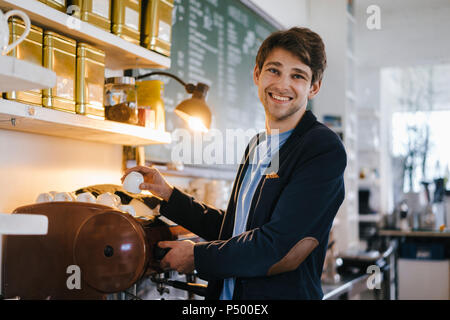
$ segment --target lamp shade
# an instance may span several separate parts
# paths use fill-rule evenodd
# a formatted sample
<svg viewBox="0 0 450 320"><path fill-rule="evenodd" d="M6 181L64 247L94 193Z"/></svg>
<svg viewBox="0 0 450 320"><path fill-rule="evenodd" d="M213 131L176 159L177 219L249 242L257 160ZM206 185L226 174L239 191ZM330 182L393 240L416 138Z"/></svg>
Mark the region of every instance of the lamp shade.
<svg viewBox="0 0 450 320"><path fill-rule="evenodd" d="M206 83L199 83L195 85L191 83L186 83L178 77L170 73L161 71L155 71L157 72L152 72L136 77L136 79L142 79L154 75L164 75L172 78L184 86L187 93L192 94L192 98L183 101L178 105L174 111L180 117L186 122L187 122L191 129L198 131L206 132L210 129L212 114L205 100L209 87Z"/></svg>
<svg viewBox="0 0 450 320"><path fill-rule="evenodd" d="M174 111L180 117L189 124L192 129L205 132L210 129L211 121L211 112L204 99L200 98L193 97L183 101L178 105Z"/></svg>

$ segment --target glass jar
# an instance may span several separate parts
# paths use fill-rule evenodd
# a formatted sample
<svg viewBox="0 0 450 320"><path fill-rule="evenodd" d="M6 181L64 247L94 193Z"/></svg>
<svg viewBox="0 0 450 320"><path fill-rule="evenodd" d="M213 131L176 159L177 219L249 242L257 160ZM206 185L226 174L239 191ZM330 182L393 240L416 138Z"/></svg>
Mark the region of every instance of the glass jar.
<svg viewBox="0 0 450 320"><path fill-rule="evenodd" d="M105 79L105 94L104 98L105 108L105 119L132 124L138 124L137 94L136 93L135 79L132 77L113 77Z"/></svg>

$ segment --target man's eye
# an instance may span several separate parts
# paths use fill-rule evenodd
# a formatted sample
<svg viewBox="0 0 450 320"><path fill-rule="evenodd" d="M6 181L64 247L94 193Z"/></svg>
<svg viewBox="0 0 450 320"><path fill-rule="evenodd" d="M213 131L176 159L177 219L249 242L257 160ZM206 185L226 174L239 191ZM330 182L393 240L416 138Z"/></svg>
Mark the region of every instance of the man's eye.
<svg viewBox="0 0 450 320"><path fill-rule="evenodd" d="M271 68L269 68L268 71L272 73L277 74L279 73L277 69Z"/></svg>
<svg viewBox="0 0 450 320"><path fill-rule="evenodd" d="M304 77L303 76L299 74L297 74L293 75L293 78L296 79L304 79Z"/></svg>

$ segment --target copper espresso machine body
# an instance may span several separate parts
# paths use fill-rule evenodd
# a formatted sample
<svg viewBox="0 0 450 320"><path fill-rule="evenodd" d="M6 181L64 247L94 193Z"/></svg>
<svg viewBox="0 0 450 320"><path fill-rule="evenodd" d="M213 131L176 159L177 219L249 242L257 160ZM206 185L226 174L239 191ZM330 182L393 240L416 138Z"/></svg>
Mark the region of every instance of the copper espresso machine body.
<svg viewBox="0 0 450 320"><path fill-rule="evenodd" d="M108 294L120 292L129 288L142 277L162 272L159 268L159 263L152 254L158 241L176 240L168 225L153 216L135 217L107 206L97 204L77 202L48 202L19 207L12 213L42 214L48 217L48 234L41 236L8 235L3 237L2 276L2 293L5 298L16 297L23 299L106 299ZM81 288L74 288L69 284L72 280L74 265L79 267Z"/></svg>

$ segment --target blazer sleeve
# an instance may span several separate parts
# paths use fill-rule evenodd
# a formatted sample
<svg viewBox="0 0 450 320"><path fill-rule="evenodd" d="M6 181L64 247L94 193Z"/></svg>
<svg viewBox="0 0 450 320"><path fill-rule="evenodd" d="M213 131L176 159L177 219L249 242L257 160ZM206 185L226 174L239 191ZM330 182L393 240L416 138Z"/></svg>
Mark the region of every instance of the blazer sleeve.
<svg viewBox="0 0 450 320"><path fill-rule="evenodd" d="M218 240L210 242L197 243L194 248L195 267L200 277L207 280L221 279L231 277L254 277L268 275L271 267L281 261L287 254L300 240L310 237L315 239L320 243L326 241L333 220L344 198L344 188L343 175L346 164L346 155L344 147L337 136L332 132L317 132L311 132L305 139L305 155L297 166L288 183L281 194L273 212L270 221L260 227L245 232L228 240Z"/></svg>
<svg viewBox="0 0 450 320"><path fill-rule="evenodd" d="M173 221L206 240L214 240L218 239L221 226L224 214L224 211L207 205L197 201L191 196L174 187L172 194L168 201L162 201L160 209L160 213Z"/></svg>

